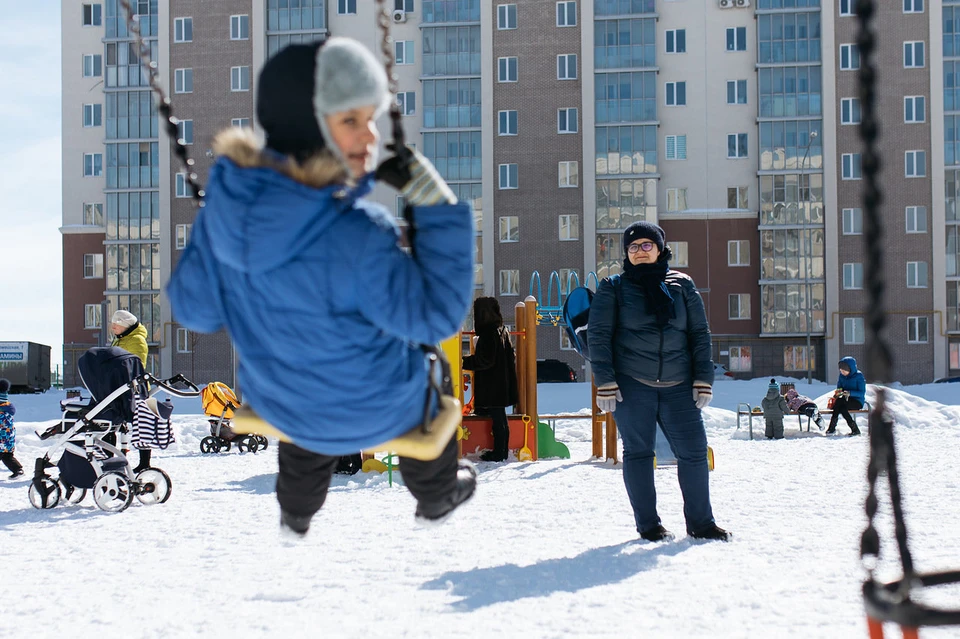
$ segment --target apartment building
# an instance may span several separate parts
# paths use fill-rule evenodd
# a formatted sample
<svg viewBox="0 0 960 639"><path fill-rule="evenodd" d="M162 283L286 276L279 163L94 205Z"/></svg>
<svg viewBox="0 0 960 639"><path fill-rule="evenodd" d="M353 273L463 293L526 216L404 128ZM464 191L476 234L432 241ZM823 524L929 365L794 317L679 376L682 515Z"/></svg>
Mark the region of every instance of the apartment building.
<svg viewBox="0 0 960 639"><path fill-rule="evenodd" d="M514 306L532 291L555 306L570 286L618 272L623 258L619 233L635 219L655 220L663 226L675 255L673 266L695 277L714 333L714 358L739 376L786 375L832 380L839 357L852 354L866 366L863 215L859 207L861 177L855 0L521 0L387 0L400 110L407 139L432 160L461 199L471 203L477 225L475 294L496 295L510 323ZM196 335L175 323L162 288L187 241L196 210L184 170L172 154L119 0L63 4L64 350L68 376L79 353L107 339L104 324L116 308L128 308L144 321L151 338L150 368L161 375L182 372L200 383L216 379L234 384L234 355L225 334ZM960 289L957 196L960 191L960 71L960 3L904 0L878 10L883 167L887 336L894 350L896 379L910 384L960 372ZM256 127L254 98L257 72L267 58L288 43L307 42L333 34L354 37L378 53L382 44L374 0L227 0L212 2L132 2L201 184L212 162L211 138L226 126ZM582 365L558 327L546 322L538 330L539 355ZM399 214L403 204L393 190L379 185L372 196Z"/></svg>

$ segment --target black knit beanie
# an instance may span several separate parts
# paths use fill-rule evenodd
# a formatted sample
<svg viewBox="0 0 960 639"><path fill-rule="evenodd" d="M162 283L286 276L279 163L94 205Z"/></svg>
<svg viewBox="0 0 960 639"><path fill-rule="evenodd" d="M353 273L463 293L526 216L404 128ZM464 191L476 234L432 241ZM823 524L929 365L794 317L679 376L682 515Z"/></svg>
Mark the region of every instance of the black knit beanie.
<svg viewBox="0 0 960 639"><path fill-rule="evenodd" d="M659 252L663 253L665 245L665 234L662 228L652 222L644 221L637 221L628 226L623 235L623 247L624 253L628 253L628 246L635 241L639 239L646 238L654 242L657 246Z"/></svg>

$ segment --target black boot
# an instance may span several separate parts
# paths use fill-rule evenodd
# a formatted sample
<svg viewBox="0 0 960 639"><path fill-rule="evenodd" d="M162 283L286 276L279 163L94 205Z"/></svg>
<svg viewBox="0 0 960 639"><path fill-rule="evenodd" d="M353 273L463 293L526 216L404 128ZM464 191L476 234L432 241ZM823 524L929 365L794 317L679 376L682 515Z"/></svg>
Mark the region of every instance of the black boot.
<svg viewBox="0 0 960 639"><path fill-rule="evenodd" d="M710 526L702 530L688 533L692 538L697 539L728 542L732 540L733 534L719 527L715 524L711 524Z"/></svg>
<svg viewBox="0 0 960 639"><path fill-rule="evenodd" d="M18 460L14 456L12 452L8 452L0 454L0 460L11 472L10 479L13 479L24 474L22 466Z"/></svg>
<svg viewBox="0 0 960 639"><path fill-rule="evenodd" d="M477 477L476 470L468 460L459 460L455 486L451 493L445 498L435 503L428 503L418 502L415 514L416 521L422 525L433 525L442 523L453 513L456 508L471 498L475 492Z"/></svg>
<svg viewBox="0 0 960 639"><path fill-rule="evenodd" d="M152 449L139 449L139 454L140 460L138 465L133 470L133 474L138 474L143 471L149 469L151 466L151 457Z"/></svg>
<svg viewBox="0 0 960 639"><path fill-rule="evenodd" d="M285 511L281 510L281 531L291 531L296 537L304 537L308 532L312 516L302 516L294 515Z"/></svg>
<svg viewBox="0 0 960 639"><path fill-rule="evenodd" d="M855 422L853 423L849 423L848 425L851 431L849 436L856 436L861 435L861 432Z"/></svg>
<svg viewBox="0 0 960 639"><path fill-rule="evenodd" d="M640 533L641 538L647 541L655 542L666 541L671 541L675 538L674 534L664 528L662 525L659 524L655 527Z"/></svg>

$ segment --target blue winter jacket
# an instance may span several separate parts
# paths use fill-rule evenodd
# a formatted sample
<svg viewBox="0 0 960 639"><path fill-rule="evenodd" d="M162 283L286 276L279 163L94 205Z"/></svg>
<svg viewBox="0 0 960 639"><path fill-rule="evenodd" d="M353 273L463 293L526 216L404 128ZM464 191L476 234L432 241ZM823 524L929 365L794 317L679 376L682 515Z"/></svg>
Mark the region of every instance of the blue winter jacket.
<svg viewBox="0 0 960 639"><path fill-rule="evenodd" d="M372 188L371 175L352 188L344 186L344 166L329 152L302 168L258 147L255 139L239 132L225 132L216 139L214 149L220 157L211 171L204 207L197 215L189 241L167 287L176 321L191 330L206 333L227 329L239 356L238 378L244 401L300 447L330 455L342 455L375 446L412 429L423 420L427 389L427 363L420 344L434 344L457 333L472 301L474 233L472 216L466 204L417 208L414 255L398 247L399 230L393 216L382 206L359 198Z"/></svg>
<svg viewBox="0 0 960 639"><path fill-rule="evenodd" d="M601 282L590 306L588 336L593 374L598 386L616 382L616 374L623 374L638 380L691 383L698 380L713 385L714 377L711 336L702 300L692 279L683 273L668 270L665 282L673 299L675 317L662 328L658 326L655 316L647 311L645 295L641 286L621 276L616 284L608 278Z"/></svg>
<svg viewBox="0 0 960 639"><path fill-rule="evenodd" d="M850 369L850 374L846 376L840 374L838 378L837 388L846 391L850 392L850 398L859 400L862 406L865 404L865 398L866 384L864 375L858 370L855 358L848 356L841 359L840 362L846 364Z"/></svg>

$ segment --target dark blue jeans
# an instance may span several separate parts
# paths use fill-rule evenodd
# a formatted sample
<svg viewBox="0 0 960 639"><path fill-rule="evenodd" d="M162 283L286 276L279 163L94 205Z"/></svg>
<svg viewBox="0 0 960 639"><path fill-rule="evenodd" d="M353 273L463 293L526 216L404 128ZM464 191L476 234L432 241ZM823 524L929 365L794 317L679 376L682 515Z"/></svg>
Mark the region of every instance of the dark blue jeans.
<svg viewBox="0 0 960 639"><path fill-rule="evenodd" d="M706 434L700 411L694 403L691 384L687 383L665 388L652 387L626 376L618 375L617 380L623 399L618 405L614 415L623 443L623 479L634 512L638 533L655 527L661 523L657 510L654 476L654 456L658 421L677 459L678 478L684 501L684 514L688 533L702 530L714 523L710 500Z"/></svg>

